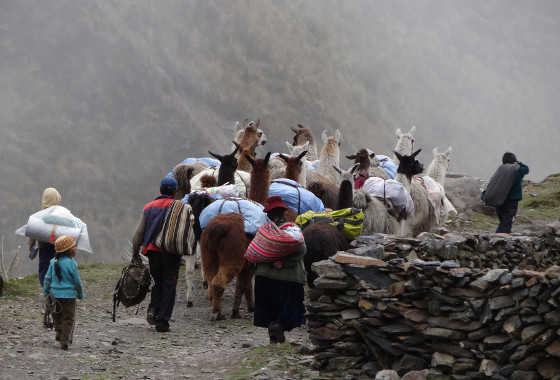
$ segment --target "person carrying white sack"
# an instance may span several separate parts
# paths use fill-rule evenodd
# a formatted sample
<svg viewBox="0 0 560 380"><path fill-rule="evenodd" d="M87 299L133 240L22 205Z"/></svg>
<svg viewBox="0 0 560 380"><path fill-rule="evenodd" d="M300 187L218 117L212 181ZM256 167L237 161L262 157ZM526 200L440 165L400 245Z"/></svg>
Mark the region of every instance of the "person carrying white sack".
<svg viewBox="0 0 560 380"><path fill-rule="evenodd" d="M55 254L54 242L45 241L41 241L34 238L28 237L29 253L29 257L32 261L37 255L39 256L38 273L41 286L43 286L45 276L49 266L50 260L54 258ZM55 188L49 187L44 190L42 200L42 209L60 205L61 200L61 196Z"/></svg>

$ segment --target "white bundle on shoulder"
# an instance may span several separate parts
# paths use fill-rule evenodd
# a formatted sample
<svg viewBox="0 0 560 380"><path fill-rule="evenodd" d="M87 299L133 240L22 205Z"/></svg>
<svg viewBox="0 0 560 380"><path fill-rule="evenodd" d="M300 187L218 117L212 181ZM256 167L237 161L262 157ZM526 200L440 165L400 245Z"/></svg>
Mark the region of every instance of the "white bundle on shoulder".
<svg viewBox="0 0 560 380"><path fill-rule="evenodd" d="M15 233L24 236L45 242L53 241L57 238L64 235L70 236L76 239L77 248L88 252L92 252L87 229L87 225L78 218L72 215L68 209L59 205L49 207L31 215L28 220L27 224L16 230Z"/></svg>

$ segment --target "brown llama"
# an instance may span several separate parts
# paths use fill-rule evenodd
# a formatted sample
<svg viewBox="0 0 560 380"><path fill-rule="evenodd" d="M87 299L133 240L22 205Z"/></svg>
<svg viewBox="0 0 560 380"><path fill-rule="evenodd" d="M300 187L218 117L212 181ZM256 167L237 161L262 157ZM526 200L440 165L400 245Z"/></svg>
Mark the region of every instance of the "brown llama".
<svg viewBox="0 0 560 380"><path fill-rule="evenodd" d="M363 148L359 150L354 154L346 156L347 160L348 159L354 160L354 163L360 164L355 173L364 173L368 176L372 176L381 178L385 179L389 179L389 177L385 170L379 166L379 162L375 156L375 153Z"/></svg>
<svg viewBox="0 0 560 380"><path fill-rule="evenodd" d="M319 261L327 259L339 251L347 251L350 247L348 240L341 231L337 227L326 222L316 222L309 225L302 229L307 249L304 259L304 264L307 274L307 283L309 288L314 288L314 280L318 278L317 274L312 270L312 264Z"/></svg>
<svg viewBox="0 0 560 380"><path fill-rule="evenodd" d="M237 170L239 170L250 173L252 169L252 166L248 158L254 159L256 155L255 151L257 146L255 142L251 147L243 148L240 144L233 140L233 144L237 147L239 152L241 153L238 158L237 165Z"/></svg>
<svg viewBox="0 0 560 380"><path fill-rule="evenodd" d="M178 183L178 188L176 192L175 199L179 200L183 199L185 195L190 193L191 191L190 179L192 178L195 169L192 165L188 164L179 164L174 168L173 172L173 176Z"/></svg>
<svg viewBox="0 0 560 380"><path fill-rule="evenodd" d="M244 147L251 146L254 138L252 135L249 139L246 138L246 132L257 137L258 138L257 145L264 145L267 141L267 137L259 127L260 123L260 116L255 123L254 121L248 122L246 118L243 122L243 128L239 122L234 125L234 129L235 135L234 140L238 143Z"/></svg>
<svg viewBox="0 0 560 380"><path fill-rule="evenodd" d="M239 308L243 297L245 298L248 312L254 311L253 289L252 280L254 265L244 258L244 254L253 237L245 233L243 215L234 213L219 214L212 218L202 232L200 240L203 271L208 285L207 296L212 302L212 321L225 319L222 313L221 300L226 287L236 277L236 282L231 317L240 318ZM252 164L251 181L253 181L249 195L249 199L262 204L266 203L270 181L270 170L268 166L271 153L269 151L264 159L253 160L250 156L246 156L247 160Z"/></svg>

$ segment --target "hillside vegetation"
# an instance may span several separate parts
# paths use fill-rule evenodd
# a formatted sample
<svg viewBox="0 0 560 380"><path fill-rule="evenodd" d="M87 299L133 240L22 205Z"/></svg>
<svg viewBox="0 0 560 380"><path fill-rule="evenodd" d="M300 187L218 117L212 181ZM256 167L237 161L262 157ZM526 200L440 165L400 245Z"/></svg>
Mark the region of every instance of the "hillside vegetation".
<svg viewBox="0 0 560 380"><path fill-rule="evenodd" d="M285 2L168 0L162 1L137 0L129 1L21 0L0 6L0 102L0 161L0 229L7 257L26 241L12 233L40 208L42 189L51 185L62 193L62 204L88 224L94 255L87 260L115 262L127 248L143 204L157 196L159 180L184 158L208 156L207 151L230 153L234 122L260 117L269 141L258 153L285 151L285 142L293 139L289 127L300 123L310 127L318 139L323 131L342 133L342 158L365 146L388 156L396 141L395 130L417 126L415 147L423 149L420 157L427 165L434 147L453 147L451 170L489 179L504 150L512 150L531 167L530 178L537 180L559 171L554 153L560 140L559 118L560 62L559 3L511 1L437 2L425 0L406 2L307 0ZM22 255L17 273L32 273L36 265Z"/></svg>

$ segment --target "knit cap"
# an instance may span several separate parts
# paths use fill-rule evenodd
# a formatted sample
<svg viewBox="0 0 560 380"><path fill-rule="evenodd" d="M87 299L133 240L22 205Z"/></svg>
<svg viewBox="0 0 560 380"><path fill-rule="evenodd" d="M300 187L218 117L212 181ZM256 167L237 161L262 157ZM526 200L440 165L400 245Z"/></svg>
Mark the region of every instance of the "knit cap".
<svg viewBox="0 0 560 380"><path fill-rule="evenodd" d="M58 253L63 252L68 250L76 245L76 241L73 237L65 235L63 235L56 239L55 244L55 251Z"/></svg>

